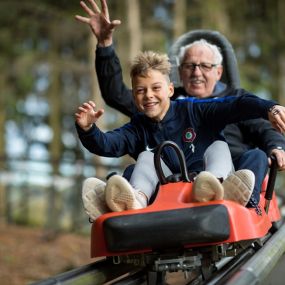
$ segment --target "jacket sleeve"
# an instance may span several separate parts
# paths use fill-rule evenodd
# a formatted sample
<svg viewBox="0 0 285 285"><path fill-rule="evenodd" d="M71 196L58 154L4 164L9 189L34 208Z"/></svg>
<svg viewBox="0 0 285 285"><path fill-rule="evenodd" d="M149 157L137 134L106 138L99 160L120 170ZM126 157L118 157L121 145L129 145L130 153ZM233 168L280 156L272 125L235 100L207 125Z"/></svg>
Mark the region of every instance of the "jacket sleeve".
<svg viewBox="0 0 285 285"><path fill-rule="evenodd" d="M133 123L128 123L121 127L111 131L103 132L94 124L90 130L86 131L82 130L76 123L75 125L78 136L82 144L88 151L97 155L108 157L120 157L126 154L128 154L135 159L137 158L137 154L141 151L139 148L140 144L138 143L139 137L139 132Z"/></svg>
<svg viewBox="0 0 285 285"><path fill-rule="evenodd" d="M201 116L201 123L219 131L223 130L227 124L236 123L247 120L261 118L268 120L268 111L272 106L276 105L276 102L269 100L265 100L247 92L243 92L239 95L233 94L232 96L228 96L220 98L214 102L213 100L203 103L203 100L199 100L202 102L197 101L196 106L197 104L198 115Z"/></svg>
<svg viewBox="0 0 285 285"><path fill-rule="evenodd" d="M244 135L244 138L248 141L254 142L254 144L264 151L269 156L272 150L278 147L285 149L285 140L284 136L273 128L270 122L262 119L254 119L238 123L239 128L240 128Z"/></svg>
<svg viewBox="0 0 285 285"><path fill-rule="evenodd" d="M116 54L113 45L108 47L97 47L96 52L95 65L98 81L102 96L107 105L116 109L126 115L130 117L136 113L137 109L134 103L132 92L123 82L122 71L119 59Z"/></svg>

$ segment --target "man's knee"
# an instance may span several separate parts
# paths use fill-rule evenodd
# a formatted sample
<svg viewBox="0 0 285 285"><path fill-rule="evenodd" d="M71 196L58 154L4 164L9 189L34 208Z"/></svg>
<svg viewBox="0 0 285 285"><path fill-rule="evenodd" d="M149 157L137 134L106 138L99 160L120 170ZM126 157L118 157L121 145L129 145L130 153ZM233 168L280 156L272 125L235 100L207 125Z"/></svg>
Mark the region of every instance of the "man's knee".
<svg viewBox="0 0 285 285"><path fill-rule="evenodd" d="M254 150L250 150L244 153L243 156L244 159L254 160L256 162L261 163L267 165L268 165L268 160L267 156L265 152L259 149L252 149Z"/></svg>
<svg viewBox="0 0 285 285"><path fill-rule="evenodd" d="M268 169L268 160L267 156L265 152L259 149L255 149L244 152L238 160L234 162L234 163L236 170L244 169L248 169L252 170L256 175L266 176L265 175Z"/></svg>

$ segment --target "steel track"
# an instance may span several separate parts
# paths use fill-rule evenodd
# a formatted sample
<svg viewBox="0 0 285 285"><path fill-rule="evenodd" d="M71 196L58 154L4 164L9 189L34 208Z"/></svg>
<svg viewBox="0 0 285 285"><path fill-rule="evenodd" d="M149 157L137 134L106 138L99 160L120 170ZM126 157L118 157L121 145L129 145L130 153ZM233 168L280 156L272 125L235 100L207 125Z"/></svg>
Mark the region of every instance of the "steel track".
<svg viewBox="0 0 285 285"><path fill-rule="evenodd" d="M234 285L239 285L258 284L267 277L277 263L280 258L285 251L285 223L280 228L271 235L268 235L267 240L264 240L264 245L259 249L253 247L249 247L226 263L206 281L202 281L200 275L190 282L184 281L188 285ZM49 278L30 285L100 285L104 284L109 285L133 285L140 284L161 285L166 284L164 280L157 280L149 281L149 274L145 268L136 266L129 264L113 264L112 258L107 258Z"/></svg>

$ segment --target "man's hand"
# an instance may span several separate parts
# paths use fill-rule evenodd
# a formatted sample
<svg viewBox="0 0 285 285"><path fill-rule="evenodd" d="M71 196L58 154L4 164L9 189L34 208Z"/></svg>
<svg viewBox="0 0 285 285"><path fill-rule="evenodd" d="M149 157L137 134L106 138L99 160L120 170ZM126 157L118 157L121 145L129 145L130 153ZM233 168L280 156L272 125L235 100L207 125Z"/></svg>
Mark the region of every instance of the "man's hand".
<svg viewBox="0 0 285 285"><path fill-rule="evenodd" d="M80 1L80 5L89 16L90 17L84 17L77 15L74 17L79 21L85 23L89 25L93 33L96 37L98 41L98 45L104 47L112 45L112 35L115 27L121 24L121 20L116 20L110 21L109 12L106 0L101 0L102 11L101 12L98 6L94 0L88 0L92 8L92 9L87 6L84 1Z"/></svg>
<svg viewBox="0 0 285 285"><path fill-rule="evenodd" d="M285 133L285 107L278 105L274 105L268 112L268 118L274 128L278 130L279 132L284 133Z"/></svg>
<svg viewBox="0 0 285 285"><path fill-rule="evenodd" d="M271 152L271 154L275 156L277 160L278 168L281 171L285 170L285 151L281 148L278 147L274 149ZM269 166L271 166L272 163L271 158L268 158L269 162Z"/></svg>
<svg viewBox="0 0 285 285"><path fill-rule="evenodd" d="M100 110L96 111L94 109L96 106L94 102L92 101L91 101L83 103L79 108L78 106L78 111L79 112L75 113L76 122L83 130L88 131L97 120L103 115L104 111L103 109L98 109Z"/></svg>

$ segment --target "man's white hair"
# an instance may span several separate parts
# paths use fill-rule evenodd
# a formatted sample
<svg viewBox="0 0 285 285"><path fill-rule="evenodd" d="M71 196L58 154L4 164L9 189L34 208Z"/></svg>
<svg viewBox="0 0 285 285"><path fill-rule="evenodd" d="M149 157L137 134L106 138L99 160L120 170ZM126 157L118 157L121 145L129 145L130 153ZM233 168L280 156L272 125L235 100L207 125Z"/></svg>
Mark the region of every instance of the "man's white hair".
<svg viewBox="0 0 285 285"><path fill-rule="evenodd" d="M185 46L181 47L179 53L178 57L179 61L179 65L183 62L185 55L186 52L192 47L197 45L201 46L205 46L209 48L213 53L214 57L214 64L222 65L223 57L220 48L216 45L210 43L204 39L199 39L201 40L197 40Z"/></svg>

